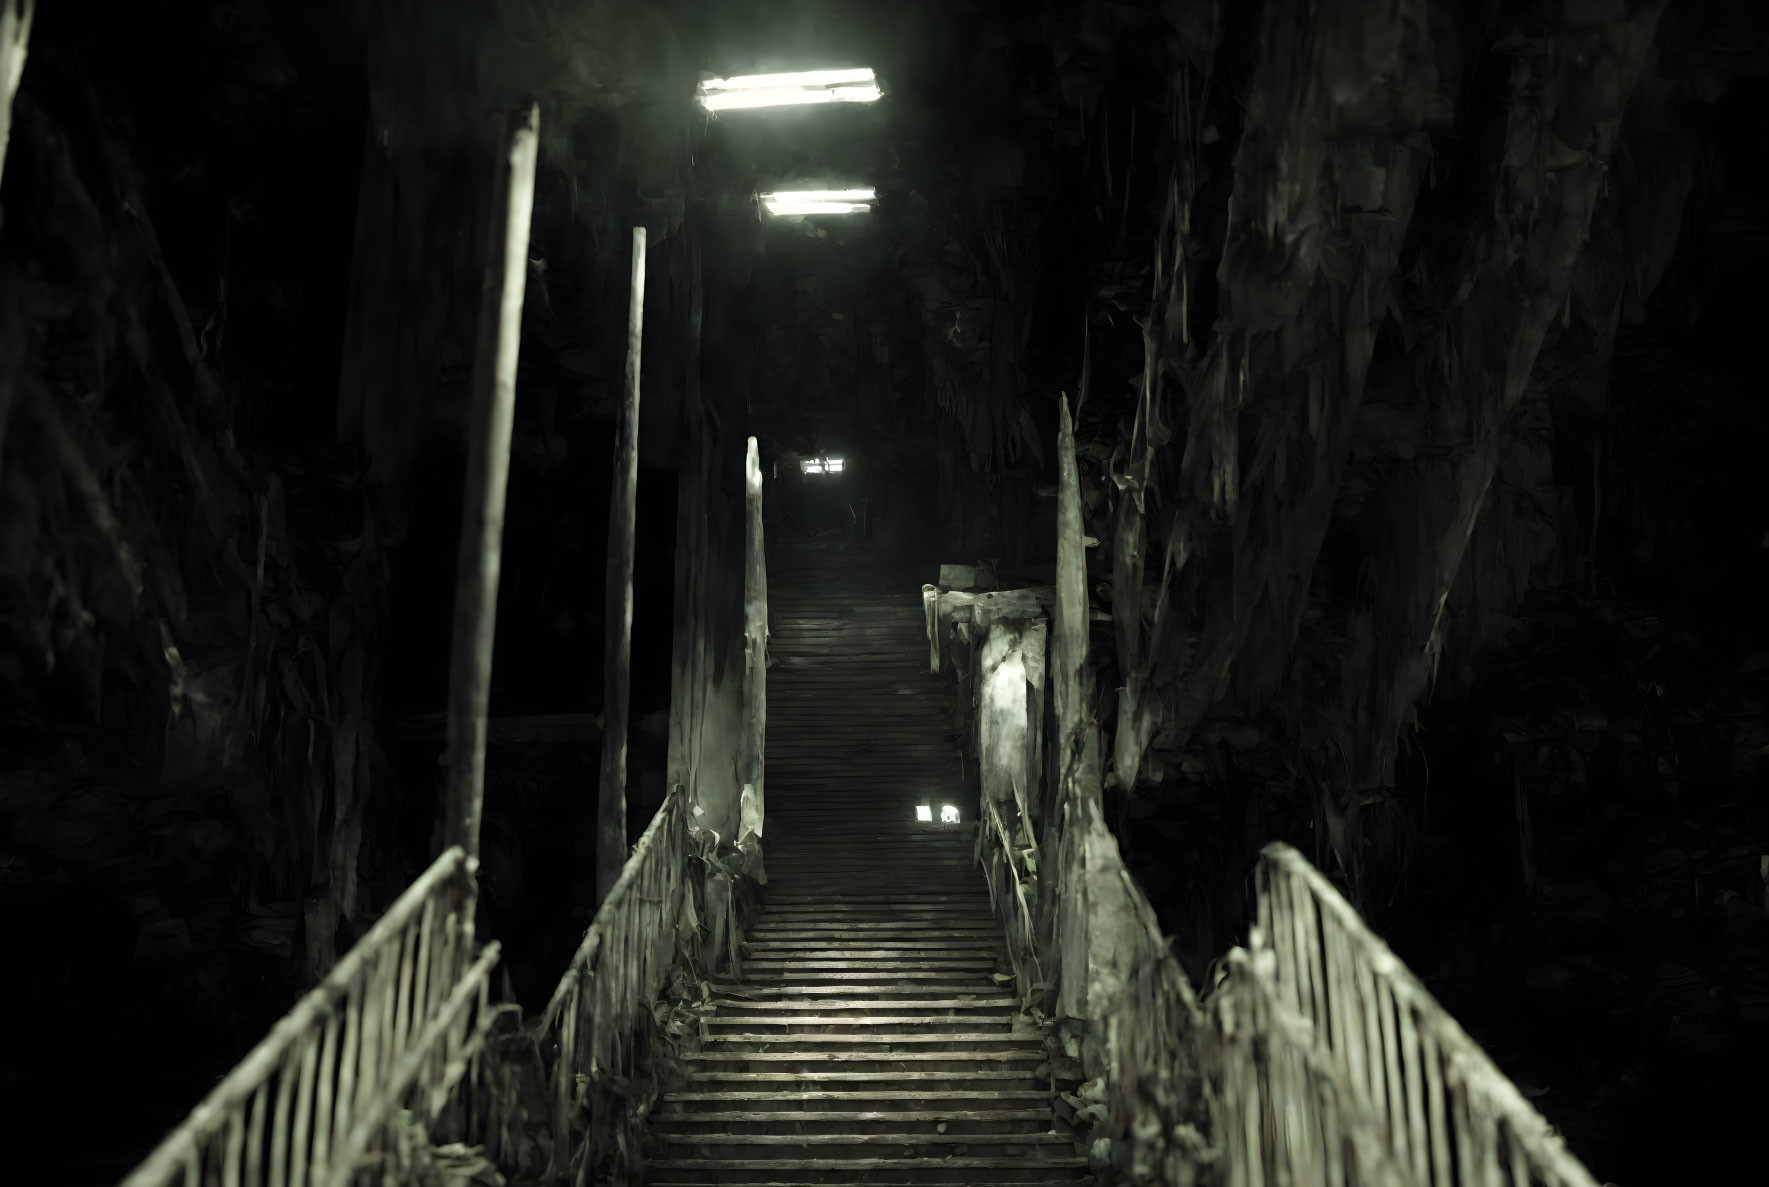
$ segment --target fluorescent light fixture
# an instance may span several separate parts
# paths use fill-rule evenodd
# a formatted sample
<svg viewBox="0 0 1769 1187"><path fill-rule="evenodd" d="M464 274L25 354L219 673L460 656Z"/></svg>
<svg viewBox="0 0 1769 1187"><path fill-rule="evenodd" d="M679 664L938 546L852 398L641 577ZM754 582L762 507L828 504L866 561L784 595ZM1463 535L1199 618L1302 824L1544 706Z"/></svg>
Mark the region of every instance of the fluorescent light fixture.
<svg viewBox="0 0 1769 1187"><path fill-rule="evenodd" d="M741 76L725 79L706 79L700 85L700 102L710 112L798 105L849 102L872 102L882 97L871 67Z"/></svg>
<svg viewBox="0 0 1769 1187"><path fill-rule="evenodd" d="M829 474L842 473L844 469L843 459L836 457L808 458L801 459L801 471L805 474Z"/></svg>
<svg viewBox="0 0 1769 1187"><path fill-rule="evenodd" d="M930 805L923 804L916 807L916 818L918 822L931 822L933 818Z"/></svg>
<svg viewBox="0 0 1769 1187"><path fill-rule="evenodd" d="M940 819L942 823L959 823L959 812L956 806L949 804L942 806Z"/></svg>
<svg viewBox="0 0 1769 1187"><path fill-rule="evenodd" d="M768 192L758 196L769 214L777 217L816 214L847 214L868 212L877 197L872 187L842 190L815 190Z"/></svg>

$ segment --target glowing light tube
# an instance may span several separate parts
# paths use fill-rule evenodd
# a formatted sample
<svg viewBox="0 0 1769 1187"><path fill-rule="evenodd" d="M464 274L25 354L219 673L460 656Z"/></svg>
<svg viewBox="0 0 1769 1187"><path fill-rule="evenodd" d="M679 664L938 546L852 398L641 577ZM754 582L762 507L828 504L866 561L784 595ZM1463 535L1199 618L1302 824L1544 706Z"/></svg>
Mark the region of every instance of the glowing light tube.
<svg viewBox="0 0 1769 1187"><path fill-rule="evenodd" d="M703 81L700 87L700 103L711 112L810 104L877 101L882 95L872 68L859 68L741 76Z"/></svg>
<svg viewBox="0 0 1769 1187"><path fill-rule="evenodd" d="M768 214L779 217L815 214L841 214L864 213L870 211L876 196L872 188L863 189L788 191L763 193L759 196Z"/></svg>

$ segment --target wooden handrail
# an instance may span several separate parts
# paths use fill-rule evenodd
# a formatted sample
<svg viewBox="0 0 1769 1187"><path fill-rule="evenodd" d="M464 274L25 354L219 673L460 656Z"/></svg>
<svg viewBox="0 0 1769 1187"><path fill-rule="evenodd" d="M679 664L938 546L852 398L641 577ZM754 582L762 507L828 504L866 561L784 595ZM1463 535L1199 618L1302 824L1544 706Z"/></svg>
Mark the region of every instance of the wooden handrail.
<svg viewBox="0 0 1769 1187"><path fill-rule="evenodd" d="M1320 1045L1370 1100L1373 1112L1391 1119L1386 1125L1388 1141L1419 1183L1450 1184L1451 1164L1492 1168L1491 1183L1548 1181L1562 1187L1597 1187L1597 1181L1496 1064L1318 869L1289 845L1273 844L1262 850L1256 881L1258 921L1251 947L1269 955L1270 979L1278 999L1314 1029Z"/></svg>
<svg viewBox="0 0 1769 1187"><path fill-rule="evenodd" d="M332 1146L361 1131L364 1145L398 1095L389 1093L383 1075L407 1058L430 1059L438 1020L449 1015L451 995L463 984L474 928L461 912L471 902L470 883L474 864L457 845L444 851L344 955L321 983L303 997L124 1181L120 1187L166 1187L181 1178L194 1186L208 1161L219 1157L236 1174L252 1160L271 1163L273 1180L300 1186L345 1170L346 1146ZM273 1084L277 1092L268 1160L258 1140L247 1142L247 1128L261 1134L268 1095ZM479 960L487 971L498 955L494 945Z"/></svg>

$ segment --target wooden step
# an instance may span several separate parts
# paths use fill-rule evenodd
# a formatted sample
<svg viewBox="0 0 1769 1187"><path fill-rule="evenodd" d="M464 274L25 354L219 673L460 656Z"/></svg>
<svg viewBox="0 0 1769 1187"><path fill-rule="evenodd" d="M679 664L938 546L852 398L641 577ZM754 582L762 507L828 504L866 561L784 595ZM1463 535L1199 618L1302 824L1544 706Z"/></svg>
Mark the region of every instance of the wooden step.
<svg viewBox="0 0 1769 1187"><path fill-rule="evenodd" d="M1047 1155L1036 1159L1020 1157L1001 1158L957 1156L915 1159L869 1158L741 1159L660 1159L650 1162L652 1187L673 1187L691 1184L743 1184L761 1187L794 1187L834 1183L866 1183L881 1187L887 1181L915 1187L928 1184L967 1184L972 1186L1015 1184L1083 1183L1091 1181L1081 1176L1088 1164L1084 1157Z"/></svg>
<svg viewBox="0 0 1769 1187"><path fill-rule="evenodd" d="M844 1108L858 1111L923 1110L937 1106L962 1112L1039 1107L1047 1113L1053 1094L1045 1089L938 1090L922 1089L907 1099L901 1091L887 1092L852 1089L815 1090L803 1089L784 1091L693 1091L668 1093L659 1100L658 1115L731 1110L757 1112Z"/></svg>
<svg viewBox="0 0 1769 1187"><path fill-rule="evenodd" d="M942 997L911 996L902 998L813 1000L761 1001L740 998L716 999L710 1006L716 1012L722 1010L735 1013L757 1010L827 1013L833 1011L907 1012L914 1011L936 1018L944 1017L961 1018L960 1011L985 1011L1017 1008L1017 1000L1009 994Z"/></svg>

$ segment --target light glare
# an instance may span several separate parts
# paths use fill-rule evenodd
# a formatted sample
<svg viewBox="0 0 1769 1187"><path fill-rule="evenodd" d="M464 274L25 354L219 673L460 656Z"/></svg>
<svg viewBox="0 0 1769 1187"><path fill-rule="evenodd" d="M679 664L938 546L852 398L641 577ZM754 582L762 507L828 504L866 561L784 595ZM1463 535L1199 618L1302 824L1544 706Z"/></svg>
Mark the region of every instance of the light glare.
<svg viewBox="0 0 1769 1187"><path fill-rule="evenodd" d="M845 190L816 190L769 192L760 194L759 198L769 214L777 217L816 214L847 214L868 212L877 195L871 187Z"/></svg>
<svg viewBox="0 0 1769 1187"><path fill-rule="evenodd" d="M709 79L702 82L700 100L708 111L740 110L792 105L875 101L883 97L871 67L741 76L725 79Z"/></svg>
<svg viewBox="0 0 1769 1187"><path fill-rule="evenodd" d="M919 805L916 809L916 818L918 822L931 822L933 818L930 805Z"/></svg>
<svg viewBox="0 0 1769 1187"><path fill-rule="evenodd" d="M943 806L941 810L941 823L958 823L959 819L959 813L957 807L949 804Z"/></svg>

